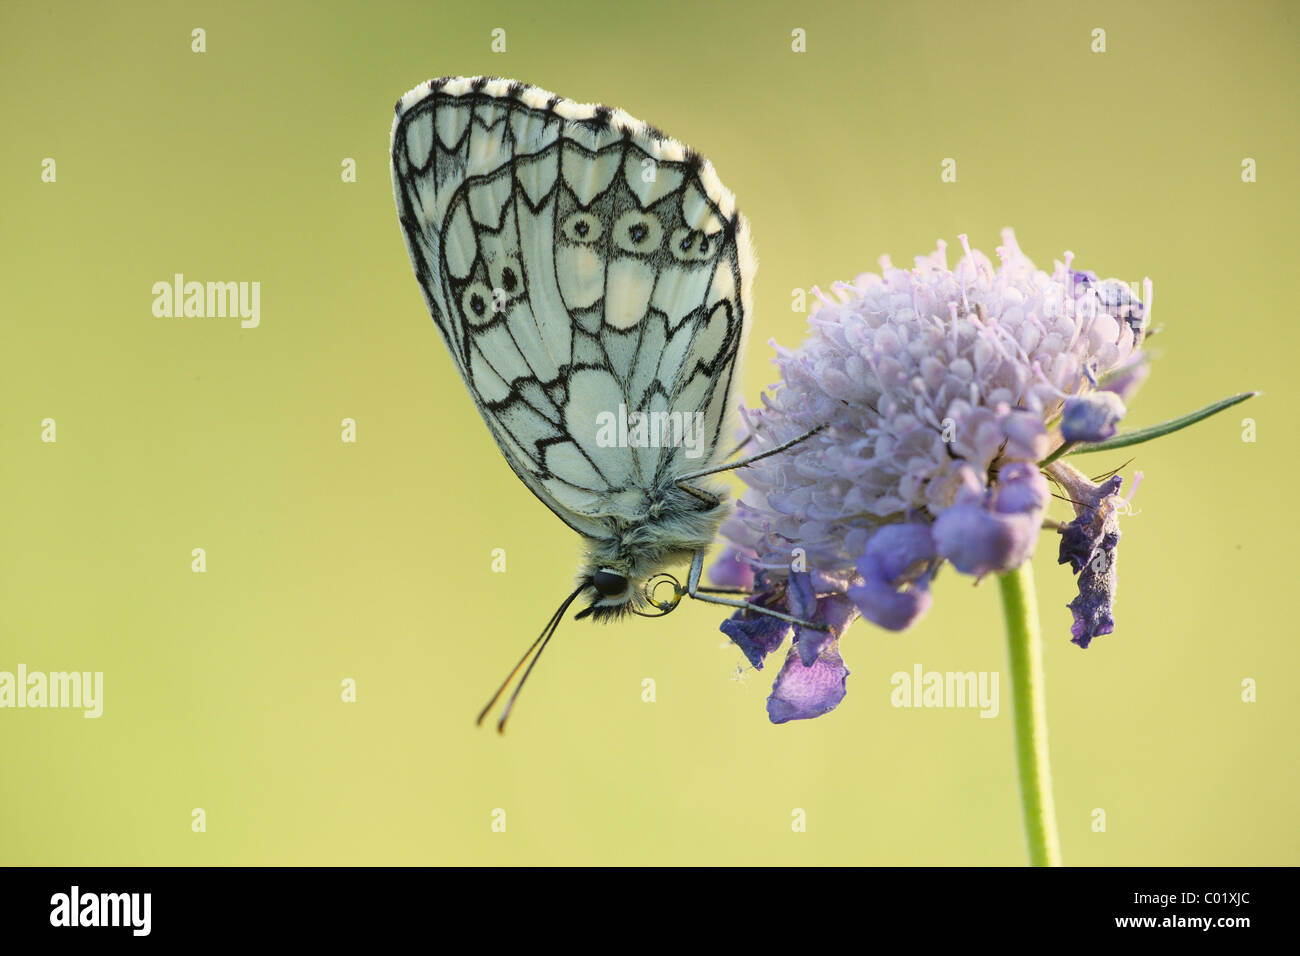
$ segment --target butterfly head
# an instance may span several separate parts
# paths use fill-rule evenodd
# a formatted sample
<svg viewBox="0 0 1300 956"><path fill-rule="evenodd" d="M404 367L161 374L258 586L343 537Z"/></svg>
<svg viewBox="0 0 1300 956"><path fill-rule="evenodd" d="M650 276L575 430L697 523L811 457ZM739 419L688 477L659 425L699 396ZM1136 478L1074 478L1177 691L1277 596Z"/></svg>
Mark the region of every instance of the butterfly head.
<svg viewBox="0 0 1300 956"><path fill-rule="evenodd" d="M678 581L671 575L661 573L649 578L615 567L601 566L588 572L585 577L586 589L593 599L591 604L575 616L579 619L589 616L596 620L608 621L630 614L645 616L660 616L674 609L685 592Z"/></svg>

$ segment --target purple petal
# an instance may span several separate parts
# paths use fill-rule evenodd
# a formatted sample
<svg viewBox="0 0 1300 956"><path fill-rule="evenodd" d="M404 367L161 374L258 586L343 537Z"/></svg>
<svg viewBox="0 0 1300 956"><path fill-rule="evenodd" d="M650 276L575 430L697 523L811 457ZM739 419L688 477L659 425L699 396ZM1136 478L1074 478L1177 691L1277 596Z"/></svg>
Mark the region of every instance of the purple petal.
<svg viewBox="0 0 1300 956"><path fill-rule="evenodd" d="M1047 456L1050 440L1044 422L1039 415L1027 411L1013 410L1001 419L1001 429L1008 442L1005 452L1006 457L1037 461Z"/></svg>
<svg viewBox="0 0 1300 956"><path fill-rule="evenodd" d="M812 666L804 666L796 648L791 648L767 702L767 709L770 721L777 724L792 720L813 718L833 710L845 696L848 671L839 654L836 645L833 641L821 653Z"/></svg>
<svg viewBox="0 0 1300 956"><path fill-rule="evenodd" d="M1048 484L1034 463L1014 462L1000 469L994 488L982 492L973 473L963 475L964 483L953 504L939 515L931 528L937 553L951 561L960 572L979 576L1009 571L1026 561L1034 551L1049 496Z"/></svg>
<svg viewBox="0 0 1300 956"><path fill-rule="evenodd" d="M742 651L755 669L762 669L765 657L780 647L791 629L790 624L772 616L747 610L738 610L728 619L723 621L720 628ZM770 592L753 597L749 602L759 606L782 610L782 595Z"/></svg>
<svg viewBox="0 0 1300 956"><path fill-rule="evenodd" d="M711 566L708 573L709 580L715 587L751 591L754 581L754 571L737 548L729 546L724 549Z"/></svg>
<svg viewBox="0 0 1300 956"><path fill-rule="evenodd" d="M815 616L817 608L817 601L815 589L810 572L804 571L796 571L792 569L789 576L787 599L787 605L790 615L804 619L810 620Z"/></svg>
<svg viewBox="0 0 1300 956"><path fill-rule="evenodd" d="M1113 437L1118 432L1118 424L1126 412L1126 407L1117 393L1103 390L1066 399L1060 426L1063 438L1068 442L1099 442Z"/></svg>
<svg viewBox="0 0 1300 956"><path fill-rule="evenodd" d="M935 557L935 548L930 526L916 523L884 525L872 535L864 549L863 559L876 559L878 570L891 582L902 576L918 562L927 562Z"/></svg>
<svg viewBox="0 0 1300 956"><path fill-rule="evenodd" d="M912 584L906 591L897 590L879 577L868 577L862 585L851 587L847 593L865 618L878 626L891 631L902 631L911 626L928 611L932 603L932 595L928 588L928 576Z"/></svg>
<svg viewBox="0 0 1300 956"><path fill-rule="evenodd" d="M1006 515L992 513L979 506L967 504L952 507L944 511L934 522L934 539L938 553L949 560L962 573L980 576L990 573L1002 573L1017 567L1032 554L1041 528L1041 517L1021 514Z"/></svg>
<svg viewBox="0 0 1300 956"><path fill-rule="evenodd" d="M1136 357L1132 359L1124 366L1109 373L1101 386L1102 390L1115 393L1125 404L1133 397L1150 373L1150 365L1143 353L1136 353Z"/></svg>
<svg viewBox="0 0 1300 956"><path fill-rule="evenodd" d="M923 566L936 556L930 527L918 524L886 525L872 536L856 566L863 582L848 589L848 595L865 618L888 630L901 631L915 623L930 607L932 596L928 590L929 572L923 571L917 576L908 575L917 564Z"/></svg>
<svg viewBox="0 0 1300 956"><path fill-rule="evenodd" d="M858 615L858 608L845 595L833 594L818 600L816 612L810 620L826 624L830 629L826 632L796 626L794 641L804 667L813 666L827 645L837 640Z"/></svg>
<svg viewBox="0 0 1300 956"><path fill-rule="evenodd" d="M1050 493L1048 483L1035 464L1016 462L1002 468L997 476L995 511L1002 514L1019 514L1035 516L1039 522L1047 506Z"/></svg>

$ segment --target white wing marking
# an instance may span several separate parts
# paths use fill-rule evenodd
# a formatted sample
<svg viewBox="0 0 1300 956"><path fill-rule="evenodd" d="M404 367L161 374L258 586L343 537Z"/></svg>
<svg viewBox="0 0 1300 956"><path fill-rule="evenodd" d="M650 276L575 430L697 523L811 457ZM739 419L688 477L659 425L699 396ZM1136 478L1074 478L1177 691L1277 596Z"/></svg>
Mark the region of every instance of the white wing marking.
<svg viewBox="0 0 1300 956"><path fill-rule="evenodd" d="M589 489L599 488L606 484L606 480L599 475L586 456L571 441L547 446L544 463L550 473L560 478L572 486Z"/></svg>
<svg viewBox="0 0 1300 956"><path fill-rule="evenodd" d="M660 460L663 455L663 448L652 446L643 446L636 449L638 471L641 475L653 478L656 472ZM667 397L662 393L654 393L645 405L646 410L653 416L669 411Z"/></svg>
<svg viewBox="0 0 1300 956"><path fill-rule="evenodd" d="M535 381L526 380L518 384L519 393L525 401L529 405L555 425L559 425L562 420L562 414L554 402L541 385Z"/></svg>
<svg viewBox="0 0 1300 956"><path fill-rule="evenodd" d="M594 366L603 367L605 362L604 352L600 345L590 334L578 333L574 338L573 359L573 365L577 367Z"/></svg>
<svg viewBox="0 0 1300 956"><path fill-rule="evenodd" d="M509 386L492 368L484 358L478 344L471 345L470 354L471 358L470 371L473 380L483 401L490 404L500 402L509 397L511 393Z"/></svg>
<svg viewBox="0 0 1300 956"><path fill-rule="evenodd" d="M618 488L628 486L634 475L632 456L623 449L604 447L599 442L598 424L600 415L618 415L619 405L626 405L626 396L616 379L607 370L583 368L573 373L570 379L569 400L564 410L565 426L576 444L601 474L609 487Z"/></svg>
<svg viewBox="0 0 1300 956"><path fill-rule="evenodd" d="M438 139L445 150L454 150L461 142L469 126L471 111L470 105L450 102L443 108L432 112Z"/></svg>
<svg viewBox="0 0 1300 956"><path fill-rule="evenodd" d="M443 238L442 259L451 275L457 279L466 279L471 273L478 254L476 235L465 202L460 202L453 213Z"/></svg>
<svg viewBox="0 0 1300 956"><path fill-rule="evenodd" d="M475 332L475 340L499 376L508 383L512 383L516 380L531 375L531 371L505 324L499 323Z"/></svg>
<svg viewBox="0 0 1300 956"><path fill-rule="evenodd" d="M600 155L594 158L579 146L572 143L565 143L563 151L561 167L566 184L573 193L579 205L585 208L608 190L619 169L621 157L616 151Z"/></svg>
<svg viewBox="0 0 1300 956"><path fill-rule="evenodd" d="M507 313L507 329L530 367L534 378L541 383L551 383L559 377L560 369L543 340L530 306L526 300L521 300L510 307Z"/></svg>
<svg viewBox="0 0 1300 956"><path fill-rule="evenodd" d="M607 359L609 368L620 383L620 389L626 397L625 381L628 377L640 343L640 329L618 330L607 326L599 332L599 341Z"/></svg>
<svg viewBox="0 0 1300 956"><path fill-rule="evenodd" d="M539 206L554 187L558 173L558 160L556 150L550 149L535 157L517 161L515 168L515 177L527 197L528 202L535 208ZM548 230L546 236L548 243L553 240L553 233Z"/></svg>
<svg viewBox="0 0 1300 956"><path fill-rule="evenodd" d="M618 330L627 330L638 326L644 319L656 278L656 272L648 262L635 257L620 257L611 262L608 268L607 284L609 289L605 303L604 320L607 325Z"/></svg>
<svg viewBox="0 0 1300 956"><path fill-rule="evenodd" d="M624 163L624 175L630 191L636 198L641 208L646 209L680 188L684 178L683 171L660 165L651 157L643 156L637 151L629 151Z"/></svg>
<svg viewBox="0 0 1300 956"><path fill-rule="evenodd" d="M652 299L652 306L667 317L670 329L677 329L693 311L700 308L712 278L712 268L692 263L669 265L661 269Z"/></svg>
<svg viewBox="0 0 1300 956"><path fill-rule="evenodd" d="M425 114L409 125L406 144L408 162L419 171L427 168L431 157L433 146L433 115Z"/></svg>
<svg viewBox="0 0 1300 956"><path fill-rule="evenodd" d="M533 315L539 323L542 341L557 367L565 366L570 362L573 348L571 322L555 320L567 311L560 293L555 260L554 221L555 201L550 201L536 214L530 209L527 202L517 200L515 207L521 262L529 292Z"/></svg>
<svg viewBox="0 0 1300 956"><path fill-rule="evenodd" d="M663 355L667 338L665 321L661 315L653 313L645 319L642 329L642 339L632 368L627 378L626 392L639 407L648 397Z"/></svg>
<svg viewBox="0 0 1300 956"><path fill-rule="evenodd" d="M723 229L723 222L713 213L714 206L694 183L689 183L685 189L682 204L683 219L686 225L707 235L714 235Z"/></svg>
<svg viewBox="0 0 1300 956"><path fill-rule="evenodd" d="M477 183L468 190L470 214L476 224L495 230L501 229L503 215L508 203L512 200L513 186L512 179L508 175L498 176Z"/></svg>
<svg viewBox="0 0 1300 956"><path fill-rule="evenodd" d="M592 306L604 296L606 273L605 258L590 246L562 243L556 250L556 267L560 290L567 310L571 311Z"/></svg>

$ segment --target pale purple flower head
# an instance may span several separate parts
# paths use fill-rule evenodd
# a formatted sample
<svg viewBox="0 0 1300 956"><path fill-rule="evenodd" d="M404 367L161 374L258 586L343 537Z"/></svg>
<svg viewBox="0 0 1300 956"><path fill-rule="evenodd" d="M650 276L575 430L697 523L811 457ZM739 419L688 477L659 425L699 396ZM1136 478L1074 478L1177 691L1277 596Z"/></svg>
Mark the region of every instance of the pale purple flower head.
<svg viewBox="0 0 1300 956"><path fill-rule="evenodd" d="M1046 512L1050 489L1037 464L1067 440L1095 441L1113 428L1146 369L1140 349L1150 310L1122 283L1070 269L1071 253L1049 273L1036 269L1005 229L997 268L962 236L963 256L950 269L943 245L904 270L881 258L881 272L834 285L835 298L822 297L809 319L810 334L796 351L777 348L781 381L764 394L762 407L745 413L752 455L825 425L821 431L790 449L737 471L749 487L722 531L731 544L726 561L747 560L757 573L755 599L773 607L809 606L790 579L791 555L800 550L817 585L816 612L834 607L836 639L854 615L842 614L842 602L879 626L898 631L917 621L931 605L931 580L944 562L974 576L1008 571L1032 556ZM809 636L799 636L768 705L774 720L816 715L838 704L845 672L834 640L810 649ZM741 611L723 630L771 653L781 642L762 623Z"/></svg>

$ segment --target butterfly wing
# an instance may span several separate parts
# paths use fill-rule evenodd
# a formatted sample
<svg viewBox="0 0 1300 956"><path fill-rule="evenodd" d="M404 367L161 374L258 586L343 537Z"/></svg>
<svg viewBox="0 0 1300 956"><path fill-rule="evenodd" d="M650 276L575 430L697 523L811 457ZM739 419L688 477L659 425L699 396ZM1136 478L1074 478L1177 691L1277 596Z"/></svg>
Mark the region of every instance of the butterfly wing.
<svg viewBox="0 0 1300 956"><path fill-rule="evenodd" d="M427 306L475 403L514 472L569 526L590 537L610 538L620 522L644 517L656 489L715 460L736 389L735 368L747 328L754 257L744 221L708 161L620 110L578 104L515 81L478 77L435 80L414 89L398 102L392 136L392 178L401 227ZM676 440L636 448L636 439L611 441L608 423L634 412L679 414L688 427L701 429L693 446Z"/></svg>

